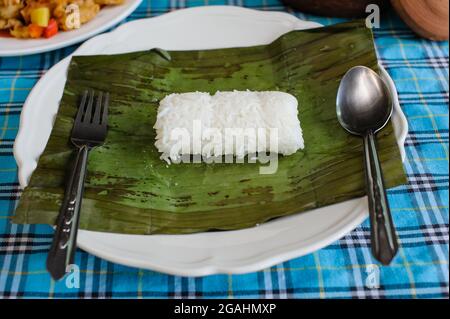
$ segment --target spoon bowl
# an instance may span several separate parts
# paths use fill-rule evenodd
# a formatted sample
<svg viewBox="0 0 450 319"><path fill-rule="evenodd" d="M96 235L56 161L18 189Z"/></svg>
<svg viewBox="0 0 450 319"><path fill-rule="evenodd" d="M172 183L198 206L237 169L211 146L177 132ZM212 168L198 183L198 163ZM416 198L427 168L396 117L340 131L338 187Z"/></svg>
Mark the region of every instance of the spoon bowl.
<svg viewBox="0 0 450 319"><path fill-rule="evenodd" d="M390 93L388 88L378 74L371 69L363 66L357 66L350 69L342 79L339 88L337 95L337 115L340 123L349 133L362 136L370 129L375 133L382 129L388 122L392 114L393 106Z"/></svg>

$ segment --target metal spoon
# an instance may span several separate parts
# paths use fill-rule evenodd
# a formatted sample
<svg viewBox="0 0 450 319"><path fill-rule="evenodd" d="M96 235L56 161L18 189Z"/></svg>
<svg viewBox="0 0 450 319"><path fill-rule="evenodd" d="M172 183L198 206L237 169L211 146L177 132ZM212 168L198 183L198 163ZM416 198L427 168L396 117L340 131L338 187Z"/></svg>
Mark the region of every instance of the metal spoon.
<svg viewBox="0 0 450 319"><path fill-rule="evenodd" d="M366 181L371 227L371 239L372 253L376 259L385 265L389 264L398 251L398 243L385 191L382 172L377 153L375 133L382 129L389 120L393 109L389 91L382 79L371 69L361 66L357 66L350 69L341 80L337 95L337 116L340 123L349 133L364 137L364 157L366 172Z"/></svg>

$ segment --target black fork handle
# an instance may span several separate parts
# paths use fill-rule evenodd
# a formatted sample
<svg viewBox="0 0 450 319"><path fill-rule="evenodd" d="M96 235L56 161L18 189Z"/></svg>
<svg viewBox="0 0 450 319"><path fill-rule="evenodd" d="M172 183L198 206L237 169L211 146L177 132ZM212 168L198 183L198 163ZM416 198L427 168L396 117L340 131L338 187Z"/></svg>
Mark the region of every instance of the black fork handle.
<svg viewBox="0 0 450 319"><path fill-rule="evenodd" d="M73 263L74 254L76 249L76 242L80 211L83 194L89 148L86 146L81 146L78 151L66 189L63 202L55 225L56 226L52 244L47 259L47 268L53 279L57 280L63 277L67 270L67 266Z"/></svg>

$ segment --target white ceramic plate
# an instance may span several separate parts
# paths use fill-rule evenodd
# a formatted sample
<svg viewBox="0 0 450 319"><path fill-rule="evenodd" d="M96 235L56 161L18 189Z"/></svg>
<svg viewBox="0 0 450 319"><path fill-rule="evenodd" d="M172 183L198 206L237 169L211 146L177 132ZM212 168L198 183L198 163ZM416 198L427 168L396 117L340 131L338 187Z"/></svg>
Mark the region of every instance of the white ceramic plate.
<svg viewBox="0 0 450 319"><path fill-rule="evenodd" d="M143 0L127 0L122 5L114 6L109 6L102 9L94 19L83 25L80 29L68 32L60 32L52 38L46 39L21 39L0 37L0 56L16 56L33 54L45 52L57 49L81 42L112 27L124 19L133 12Z"/></svg>
<svg viewBox="0 0 450 319"><path fill-rule="evenodd" d="M366 198L360 198L308 212L275 220L256 227L235 231L201 233L189 235L124 235L80 230L78 236L78 246L95 255L117 263L174 274L197 276L218 273L241 273L259 270L286 260L313 252L337 240L352 230L366 218L367 206ZM315 23L303 21L285 13L257 11L235 7L214 6L181 10L154 18L138 20L122 25L113 32L100 35L86 42L74 53L78 55L122 53L159 47L172 50L203 49L257 45L270 43L281 35L291 30L321 27ZM46 145L62 94L70 56L49 70L34 87L23 108L19 131L14 147L14 154L18 164L20 184L24 187L36 166L36 162ZM404 157L403 145L407 132L407 122L399 106L395 87L385 70L381 70L384 78L390 87L395 105L392 118L399 146Z"/></svg>

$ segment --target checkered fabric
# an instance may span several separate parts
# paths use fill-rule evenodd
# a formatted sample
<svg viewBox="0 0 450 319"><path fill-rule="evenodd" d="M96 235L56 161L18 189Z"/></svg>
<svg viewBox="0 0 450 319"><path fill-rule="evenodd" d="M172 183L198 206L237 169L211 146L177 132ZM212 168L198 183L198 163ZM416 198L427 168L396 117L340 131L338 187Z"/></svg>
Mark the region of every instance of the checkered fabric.
<svg viewBox="0 0 450 319"><path fill-rule="evenodd" d="M388 196L401 245L398 255L390 266L376 268L369 247L369 225L367 221L340 240L312 254L285 262L259 272L240 275L217 275L195 278L173 276L147 270L131 268L111 263L79 250L76 254L76 262L81 268L80 288L68 288L64 281L54 282L45 269L45 259L52 237L51 228L45 225L14 225L9 222L20 194L17 178L17 168L12 151L19 124L21 108L32 87L47 70L78 47L74 46L46 53L23 57L0 58L0 297L7 298L268 298L449 298L449 252L448 246L449 178L449 99L448 42L432 42L418 38L392 13L382 17L382 27L374 30L376 45L381 62L392 76L399 92L401 106L408 119L409 133L406 142L406 160L404 164L409 181L407 185L389 190ZM278 0L239 0L233 1L211 0L144 0L142 4L126 21L154 16L173 10L192 6L222 4L237 5L264 10L280 10L328 25L341 20L322 18L303 14L284 7ZM379 274L379 288L375 279Z"/></svg>

